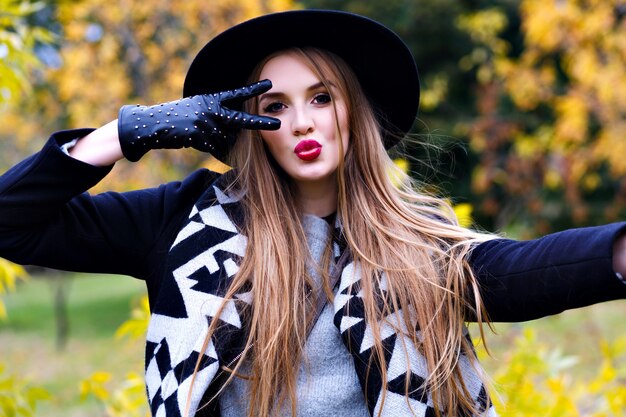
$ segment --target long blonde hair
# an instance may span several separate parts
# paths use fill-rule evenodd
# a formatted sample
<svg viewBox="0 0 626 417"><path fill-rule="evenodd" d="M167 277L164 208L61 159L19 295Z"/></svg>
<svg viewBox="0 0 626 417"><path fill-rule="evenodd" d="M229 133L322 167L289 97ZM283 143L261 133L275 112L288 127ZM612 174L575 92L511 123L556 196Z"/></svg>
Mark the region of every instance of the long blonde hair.
<svg viewBox="0 0 626 417"><path fill-rule="evenodd" d="M384 149L380 125L353 72L339 56L315 48L291 48L268 57L259 64L250 79L256 82L265 63L275 55L287 53L300 58L326 85L334 84L348 105L350 140L345 156L337 170L338 192L337 215L354 262L360 266L365 316L374 336L373 359L378 364L385 364L380 328L385 325L406 336L425 356L430 373L425 383L431 392L437 413L462 412L476 415L480 413L463 380L459 360L462 353L478 368L471 344L464 335L464 319L469 312L482 324L483 316L477 282L466 260L473 245L490 237L459 227L452 208L444 200L416 191L416 184L393 163ZM301 213L292 183L268 152L257 132L243 131L232 152L232 165L238 167L231 186L240 194L246 222L243 226L248 242L245 255L224 299L231 299L239 292L251 290L253 297L251 306L245 315L247 338L242 356L220 390L234 378L244 360L250 360L248 415L267 417L274 414L289 400L293 416L296 415L296 384L298 368L314 309L314 303L309 294L312 283L304 261L310 256L301 222ZM328 248L320 271L324 273L324 287L328 298L332 298L327 274L330 257ZM391 313L402 311L404 324L385 320ZM213 320L205 343L205 347L216 330L218 320ZM386 366L378 366L382 378L384 394L386 387ZM252 99L246 110L257 114L258 106ZM393 184L389 177L400 178L400 185ZM338 140L339 152L343 154L342 141ZM193 378L201 365L198 361ZM386 279L383 293L382 276Z"/></svg>

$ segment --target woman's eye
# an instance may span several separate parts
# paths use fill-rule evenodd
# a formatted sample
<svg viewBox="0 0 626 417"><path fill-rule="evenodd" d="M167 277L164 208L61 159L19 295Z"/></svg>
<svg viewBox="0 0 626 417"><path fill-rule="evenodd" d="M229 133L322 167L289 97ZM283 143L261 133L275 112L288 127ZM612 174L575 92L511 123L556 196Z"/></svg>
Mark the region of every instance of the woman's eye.
<svg viewBox="0 0 626 417"><path fill-rule="evenodd" d="M321 94L317 94L314 98L314 102L317 104L327 104L331 102L332 100L330 94L326 93L319 93Z"/></svg>
<svg viewBox="0 0 626 417"><path fill-rule="evenodd" d="M263 109L265 113L275 113L280 111L284 109L284 104L279 102L273 102L266 106Z"/></svg>

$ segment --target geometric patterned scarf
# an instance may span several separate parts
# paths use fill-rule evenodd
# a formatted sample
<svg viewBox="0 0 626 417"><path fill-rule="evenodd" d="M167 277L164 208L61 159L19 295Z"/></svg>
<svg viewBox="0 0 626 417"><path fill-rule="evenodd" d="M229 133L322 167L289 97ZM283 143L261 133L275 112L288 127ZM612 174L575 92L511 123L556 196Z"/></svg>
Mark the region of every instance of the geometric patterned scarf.
<svg viewBox="0 0 626 417"><path fill-rule="evenodd" d="M243 220L237 196L227 194L225 184L219 182L227 176L222 176L197 201L167 254L167 271L161 284L147 334L145 363L147 393L152 415L156 417L183 417L189 397L189 416L219 416L219 408L214 401L210 406L202 407L217 391L225 375L221 370L222 365L231 365L242 351L246 338L241 316L242 308L251 302L251 293L235 294L235 299L228 302L219 318L219 325L205 350L203 344L210 325L216 314L231 279L237 271L248 241L239 231ZM363 306L359 291L359 268L350 262L343 269L334 301L334 323L341 333L345 345L352 354L356 370L371 414L377 417L381 411L382 378L376 366L370 367L369 375L366 379L373 343L372 335L363 316ZM381 417L411 416L426 417L434 415L431 393L420 388L427 375L426 361L408 339L386 327L381 327L381 335L386 354L387 390ZM460 363L465 383L476 402L492 417L496 415L478 375L466 357L461 356ZM202 359L193 387L190 381L200 355ZM410 379L409 398L405 396L405 379L408 371ZM335 243L336 260L344 246L338 239ZM402 316L399 311L386 319L394 322ZM410 369L406 364L407 357L410 361Z"/></svg>
<svg viewBox="0 0 626 417"><path fill-rule="evenodd" d="M335 313L334 324L340 330L344 344L353 356L355 367L361 386L365 392L371 416L402 416L435 417L431 392L423 388L428 372L426 358L415 346L410 338L392 328L388 323L393 323L397 329L404 327L403 311L398 310L387 316L379 325L383 348L386 372L387 391L383 402L382 387L382 376L378 370L381 366L375 362L373 352L374 340L371 329L365 320L363 300L360 294L360 275L358 267L353 262L343 269L339 290L334 300ZM462 354L459 361L462 376L468 390L484 416L495 417L496 413L475 368L471 364L466 355ZM385 293L385 278L384 273L381 280L381 291ZM406 394L406 381L407 375L409 379L408 398ZM448 417L460 417L458 413ZM410 364L407 370L407 358Z"/></svg>

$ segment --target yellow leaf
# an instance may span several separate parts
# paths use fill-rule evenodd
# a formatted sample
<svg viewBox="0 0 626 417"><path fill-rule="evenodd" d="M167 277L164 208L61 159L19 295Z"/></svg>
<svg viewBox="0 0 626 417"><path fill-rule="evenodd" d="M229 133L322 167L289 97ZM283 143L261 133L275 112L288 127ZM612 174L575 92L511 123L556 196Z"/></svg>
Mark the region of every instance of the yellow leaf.
<svg viewBox="0 0 626 417"><path fill-rule="evenodd" d="M462 203L453 206L453 209L456 215L460 225L463 227L470 227L473 223L472 215L473 207L470 203Z"/></svg>
<svg viewBox="0 0 626 417"><path fill-rule="evenodd" d="M398 158L393 161L394 165L390 167L387 173L392 183L395 187L399 187L405 180L407 176L407 173L409 169L409 161L403 158Z"/></svg>
<svg viewBox="0 0 626 417"><path fill-rule="evenodd" d="M93 382L102 384L107 382L110 380L112 376L109 372L100 371L92 374L91 378L90 378Z"/></svg>
<svg viewBox="0 0 626 417"><path fill-rule="evenodd" d="M132 310L130 319L121 324L116 331L115 336L116 338L129 337L132 339L140 338L144 336L147 330L151 316L149 306L149 301L147 296L143 296L140 300L138 305Z"/></svg>

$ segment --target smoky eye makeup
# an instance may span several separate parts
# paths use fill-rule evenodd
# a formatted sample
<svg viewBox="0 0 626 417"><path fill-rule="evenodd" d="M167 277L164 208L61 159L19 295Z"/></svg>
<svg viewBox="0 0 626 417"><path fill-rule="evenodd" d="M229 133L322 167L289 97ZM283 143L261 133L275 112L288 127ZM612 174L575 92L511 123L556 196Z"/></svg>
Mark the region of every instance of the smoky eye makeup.
<svg viewBox="0 0 626 417"><path fill-rule="evenodd" d="M276 101L270 101L267 103L263 103L262 107L261 107L264 113L274 113L278 112L284 108L284 104L282 102Z"/></svg>
<svg viewBox="0 0 626 417"><path fill-rule="evenodd" d="M332 102L332 96L330 93L326 92L321 92L314 95L313 101L317 104L327 104L331 102Z"/></svg>

